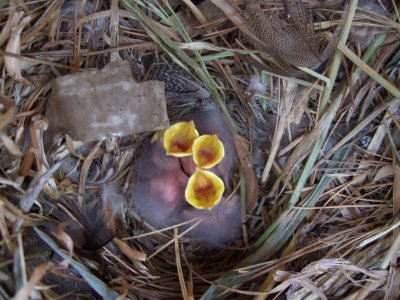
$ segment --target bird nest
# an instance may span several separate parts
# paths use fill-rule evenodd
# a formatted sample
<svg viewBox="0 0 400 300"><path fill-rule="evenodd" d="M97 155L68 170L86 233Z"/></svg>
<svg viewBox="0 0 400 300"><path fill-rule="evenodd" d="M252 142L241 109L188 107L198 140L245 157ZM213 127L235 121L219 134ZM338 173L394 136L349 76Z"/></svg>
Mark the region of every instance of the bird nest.
<svg viewBox="0 0 400 300"><path fill-rule="evenodd" d="M398 264L400 237L398 229L400 200L399 111L399 8L395 1L288 1L177 1L173 0L113 1L14 1L2 5L0 38L2 74L0 101L1 172L0 215L0 298L53 298L57 296L94 298L163 299L267 298L312 299L342 298L395 299L400 296ZM101 69L116 59L128 62L136 82L156 79L165 81L169 118L173 120L210 108L219 112L235 140L233 147L238 157L236 170L229 174L233 192L240 198L240 216L230 221L242 231L239 237L223 245L209 245L190 237L190 230L199 225L195 222L161 225L146 221L132 203L131 187L137 176L135 165L155 133L149 132L83 143L67 135L50 133L46 105L51 93L53 79L82 71Z"/></svg>

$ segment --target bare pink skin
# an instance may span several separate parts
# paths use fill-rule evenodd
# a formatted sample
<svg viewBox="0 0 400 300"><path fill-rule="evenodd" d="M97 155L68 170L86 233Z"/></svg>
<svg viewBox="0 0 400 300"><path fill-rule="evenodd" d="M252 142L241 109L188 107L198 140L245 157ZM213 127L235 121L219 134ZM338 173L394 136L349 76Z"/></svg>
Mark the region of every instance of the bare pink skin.
<svg viewBox="0 0 400 300"><path fill-rule="evenodd" d="M203 219L200 223L189 232L188 236L199 241L204 242L210 246L218 246L234 240L240 236L240 200L238 195L234 195L230 200L221 199L221 202L211 210L199 210L192 208L185 208L182 212L182 216L185 221L193 220L193 223L189 224L187 227L194 225L199 221L194 219L198 218Z"/></svg>
<svg viewBox="0 0 400 300"><path fill-rule="evenodd" d="M185 173L189 175L194 173L196 170L196 166L193 160L192 156L188 156L186 157L181 157L180 160L182 167Z"/></svg>
<svg viewBox="0 0 400 300"><path fill-rule="evenodd" d="M200 210L193 207L185 201L184 193L189 177L197 169L191 156L180 158L166 155L161 141L149 145L138 158L137 167L137 176L134 189L134 202L135 210L147 221L157 227L179 223L200 217L204 218L203 222L190 232L189 237L203 241L209 245L219 245L231 241L240 235L240 207L239 198L236 194L230 200L224 201L231 194L230 180L237 158L233 138L225 121L219 112L209 112L188 116L185 120L194 120L196 127L200 134L217 134L225 146L225 157L218 165L210 170L222 178L225 184L225 193L219 204L210 210Z"/></svg>
<svg viewBox="0 0 400 300"><path fill-rule="evenodd" d="M179 159L171 156L167 156L161 142L157 142L147 147L140 157L137 165L137 177L134 186L134 203L136 211L147 221L158 227L159 226L173 224L179 217L179 212L185 204L182 198L189 177L182 171Z"/></svg>

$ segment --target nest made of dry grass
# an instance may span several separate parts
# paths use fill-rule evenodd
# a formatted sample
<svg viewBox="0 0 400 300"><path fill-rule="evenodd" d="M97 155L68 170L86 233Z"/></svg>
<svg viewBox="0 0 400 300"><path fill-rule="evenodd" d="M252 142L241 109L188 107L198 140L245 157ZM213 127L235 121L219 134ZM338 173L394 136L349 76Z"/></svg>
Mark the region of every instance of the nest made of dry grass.
<svg viewBox="0 0 400 300"><path fill-rule="evenodd" d="M292 299L345 298L353 299L396 298L400 295L398 264L400 239L398 230L400 198L399 111L399 16L395 1L384 2L394 19L380 17L361 10L346 19L340 19L340 10L317 10L318 1L303 1L309 4L320 27L330 28L338 19L356 26L357 21L384 28L377 38L364 48L349 39L339 45L336 55L319 71L319 79L296 79L263 73L242 56L257 55L230 16L207 1L196 5L189 1L169 1L189 34L185 36L174 18L161 20L153 8L169 10L167 1L14 1L1 10L0 58L2 67L0 133L1 142L0 243L0 296L22 299L32 295L34 287L42 287L41 292L47 298L55 295L40 284L44 273L64 266L50 261L47 247L33 254L28 251L44 241L65 258L87 283L104 297L212 299L228 296L234 299L252 298L260 299L284 296ZM261 152L261 159L252 165L258 181L242 183L241 188L255 186L261 191L244 200L253 199L251 214L243 215L243 238L223 249L205 249L187 241L177 227L157 231L141 221L134 211L127 210L117 218L118 238L94 254L76 252L71 260L73 242L60 231L51 237L33 232L31 228L49 221L52 206L79 198L83 190L99 191L101 184L83 184L90 171L103 179L109 168L119 171L111 178L127 189L131 166L136 150L147 136L116 138L89 145L85 154L77 153L80 143L64 136L49 147L43 142L47 124L43 117L53 78L86 69L101 68L115 58L129 61L136 81L147 79L146 67L143 62L149 55L162 62L190 65L240 132L252 154ZM66 155L77 157L76 182L67 174L58 171L51 162ZM255 72L266 90L249 89L250 79ZM292 130L306 118L308 126L294 140ZM42 258L34 267L28 262L32 256ZM282 150L280 134L291 142ZM238 8L243 8L244 1L234 1ZM191 43L193 37L208 44ZM351 11L356 1L352 0L346 10ZM267 165L268 155L272 153L272 158ZM265 121L272 123L264 129Z"/></svg>

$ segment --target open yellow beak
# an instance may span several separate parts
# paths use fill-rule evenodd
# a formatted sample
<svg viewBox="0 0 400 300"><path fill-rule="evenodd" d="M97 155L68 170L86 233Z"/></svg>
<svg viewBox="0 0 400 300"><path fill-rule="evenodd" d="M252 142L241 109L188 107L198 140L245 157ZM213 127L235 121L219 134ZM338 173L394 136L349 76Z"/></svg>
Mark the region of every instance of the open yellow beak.
<svg viewBox="0 0 400 300"><path fill-rule="evenodd" d="M216 134L212 135L203 135L196 139L193 144L193 159L196 165L200 168L207 169L211 168L220 162L223 158L225 154L224 148L223 144Z"/></svg>
<svg viewBox="0 0 400 300"><path fill-rule="evenodd" d="M167 155L172 155L178 157L190 156L192 153L192 146L194 141L199 137L199 132L195 129L195 125L193 121L188 122L179 122L169 127L164 133L164 137L163 144Z"/></svg>
<svg viewBox="0 0 400 300"><path fill-rule="evenodd" d="M224 191L224 184L222 180L216 175L213 172L199 169L197 169L190 177L185 191L185 195L186 201L196 208L199 209L210 209L216 205L220 201Z"/></svg>

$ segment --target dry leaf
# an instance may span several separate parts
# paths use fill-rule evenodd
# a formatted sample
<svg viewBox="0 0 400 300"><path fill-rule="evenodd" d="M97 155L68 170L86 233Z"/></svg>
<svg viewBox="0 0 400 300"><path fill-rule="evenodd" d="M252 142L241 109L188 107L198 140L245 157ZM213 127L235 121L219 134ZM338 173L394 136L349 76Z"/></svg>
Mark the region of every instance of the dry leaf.
<svg viewBox="0 0 400 300"><path fill-rule="evenodd" d="M278 119L274 134L269 152L268 160L264 169L261 180L262 184L266 184L271 169L283 137L284 135L284 130L287 125L288 119L293 107L294 98L296 97L297 93L297 84L290 81L284 81L283 84L284 89L284 93L283 97L279 103Z"/></svg>
<svg viewBox="0 0 400 300"><path fill-rule="evenodd" d="M328 111L323 115L319 121L315 126L312 131L304 135L302 139L292 153L286 162L279 177L275 182L270 192L269 196L272 196L276 192L283 177L287 175L296 165L301 163L309 152L316 141L326 127L326 124L330 124L336 113L339 108L340 103L341 102L337 101L334 106L333 104Z"/></svg>
<svg viewBox="0 0 400 300"><path fill-rule="evenodd" d="M5 107L9 107L14 105L14 101L13 99L9 97L4 95L5 94L0 93L0 104L4 105Z"/></svg>
<svg viewBox="0 0 400 300"><path fill-rule="evenodd" d="M361 102L364 101L367 94L370 91L371 87L370 82L359 89L357 94L352 102L352 104L349 109L349 111L346 118L346 122L349 123L354 113L358 108Z"/></svg>
<svg viewBox="0 0 400 300"><path fill-rule="evenodd" d="M102 141L98 141L92 148L90 153L86 158L83 163L80 174L78 192L79 192L78 197L78 201L81 206L83 205L83 196L85 191L87 174L88 174L89 170L91 164L98 152L102 143Z"/></svg>
<svg viewBox="0 0 400 300"><path fill-rule="evenodd" d="M183 298L184 300L188 300L190 299L184 275L182 268L181 259L181 255L179 249L179 241L178 228L174 228L175 254L176 263L178 274L179 281Z"/></svg>
<svg viewBox="0 0 400 300"><path fill-rule="evenodd" d="M21 196L20 203L20 207L22 211L27 212L29 211L35 201L45 185L53 176L53 174L57 171L60 166L61 163L56 163L48 170L44 174L40 174L38 173L31 182L29 187L26 191L24 195Z"/></svg>
<svg viewBox="0 0 400 300"><path fill-rule="evenodd" d="M34 153L37 167L40 173L44 173L49 165L46 156L44 152L43 137L43 133L47 128L47 123L40 114L32 117L32 121L29 127L29 132L32 146L31 151Z"/></svg>
<svg viewBox="0 0 400 300"><path fill-rule="evenodd" d="M57 232L53 234L58 240L62 242L68 251L68 257L59 263L59 266L66 268L68 267L72 259L73 252L73 248L74 244L72 239L71 238L64 230L65 226L69 225L67 223L63 223L58 226Z"/></svg>
<svg viewBox="0 0 400 300"><path fill-rule="evenodd" d="M10 253L13 252L13 247L10 236L9 229L7 225L7 221L5 217L5 210L3 200L2 202L0 198L0 231L2 238L2 239L7 247L7 248Z"/></svg>
<svg viewBox="0 0 400 300"><path fill-rule="evenodd" d="M114 242L118 247L121 251L123 253L128 257L134 262L136 260L142 261L146 261L146 254L142 252L132 248L133 247L129 245L125 242L117 238L114 238L113 240Z"/></svg>
<svg viewBox="0 0 400 300"><path fill-rule="evenodd" d="M0 35L0 47L8 40L11 30L17 25L24 14L24 12L22 11L15 12L15 6L11 5L8 12L9 12L8 18L6 23L3 28Z"/></svg>
<svg viewBox="0 0 400 300"><path fill-rule="evenodd" d="M393 168L394 175L393 190L393 215L396 216L397 216L400 209L400 166L397 164L395 164Z"/></svg>
<svg viewBox="0 0 400 300"><path fill-rule="evenodd" d="M24 28L30 21L32 17L28 16L23 18L19 24L12 30L11 36L7 44L6 48L6 52L14 54L19 56L21 52L21 33ZM7 53L5 56L5 65L6 69L10 76L18 80L23 80L21 72L20 59L16 57L7 56Z"/></svg>
<svg viewBox="0 0 400 300"><path fill-rule="evenodd" d="M388 177L392 177L393 175L393 168L391 165L387 165L380 168L379 169L376 173L374 177L371 181L372 182L376 182Z"/></svg>
<svg viewBox="0 0 400 300"><path fill-rule="evenodd" d="M3 131L10 123L14 122L15 113L14 112L14 106L12 106L8 108L8 109L4 114L0 115L0 131Z"/></svg>
<svg viewBox="0 0 400 300"><path fill-rule="evenodd" d="M11 154L15 156L22 156L22 153L18 146L16 145L12 139L3 133L1 131L0 136L0 137L4 145Z"/></svg>
<svg viewBox="0 0 400 300"><path fill-rule="evenodd" d="M249 150L248 143L244 138L234 133L234 138L236 150L239 158L240 164L240 169L245 179L246 193L246 213L250 214L254 208L257 202L259 190L259 187L256 176L253 169L252 164L250 160L251 155Z"/></svg>

